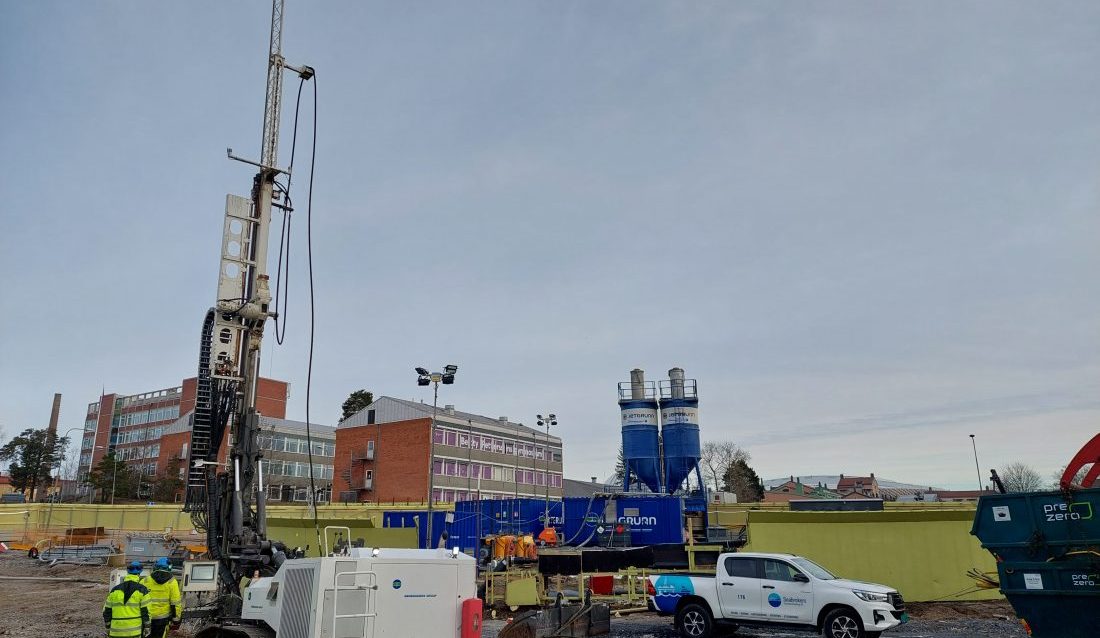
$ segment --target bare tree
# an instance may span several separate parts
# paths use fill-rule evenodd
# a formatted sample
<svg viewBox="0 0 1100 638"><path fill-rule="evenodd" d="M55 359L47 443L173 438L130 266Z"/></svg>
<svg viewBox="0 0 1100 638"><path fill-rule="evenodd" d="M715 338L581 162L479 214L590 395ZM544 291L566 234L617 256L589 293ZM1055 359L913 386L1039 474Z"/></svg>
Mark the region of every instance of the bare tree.
<svg viewBox="0 0 1100 638"><path fill-rule="evenodd" d="M1064 465L1053 474L1052 475L1052 481L1050 487L1051 489L1056 490L1061 489L1060 481L1068 466ZM1078 470L1072 480L1072 483L1079 486L1088 472L1089 466L1087 465Z"/></svg>
<svg viewBox="0 0 1100 638"><path fill-rule="evenodd" d="M1019 461L1015 461L1004 466L999 474L1007 492L1027 492L1043 490L1046 486L1040 473L1029 465Z"/></svg>
<svg viewBox="0 0 1100 638"><path fill-rule="evenodd" d="M739 461L747 462L750 458L748 453L730 441L707 441L702 445L700 462L705 481L717 491L721 490L725 478L731 467Z"/></svg>

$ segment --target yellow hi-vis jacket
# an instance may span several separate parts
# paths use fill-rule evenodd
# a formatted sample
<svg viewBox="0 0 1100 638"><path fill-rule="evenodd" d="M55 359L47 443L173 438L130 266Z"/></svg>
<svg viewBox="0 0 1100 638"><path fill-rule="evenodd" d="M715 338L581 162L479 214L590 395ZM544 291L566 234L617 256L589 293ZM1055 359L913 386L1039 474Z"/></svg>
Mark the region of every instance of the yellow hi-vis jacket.
<svg viewBox="0 0 1100 638"><path fill-rule="evenodd" d="M110 638L139 638L148 631L150 624L148 590L141 582L137 575L127 575L122 582L109 592L103 610L103 619Z"/></svg>
<svg viewBox="0 0 1100 638"><path fill-rule="evenodd" d="M170 618L174 621L180 621L182 612L182 606L181 595L177 579L173 577L170 571L162 570L156 570L140 581L149 591L149 613L152 620Z"/></svg>

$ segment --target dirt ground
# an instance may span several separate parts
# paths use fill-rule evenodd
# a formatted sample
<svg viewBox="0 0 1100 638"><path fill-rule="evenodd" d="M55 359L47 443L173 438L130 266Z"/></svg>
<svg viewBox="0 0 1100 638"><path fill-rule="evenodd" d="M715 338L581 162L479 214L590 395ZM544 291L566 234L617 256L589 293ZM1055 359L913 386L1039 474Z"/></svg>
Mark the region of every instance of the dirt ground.
<svg viewBox="0 0 1100 638"><path fill-rule="evenodd" d="M12 551L0 555L0 636L7 638L102 638L104 634L101 610L108 591L109 568L66 565L50 565L26 557L25 553ZM3 577L21 577L38 576L50 578L76 578L92 582L37 581L9 580Z"/></svg>
<svg viewBox="0 0 1100 638"><path fill-rule="evenodd" d="M0 555L0 638L104 638L101 609L108 590L109 568L66 565L49 565L26 557L24 553L11 551ZM1009 605L1005 601L910 604L911 623L886 635L900 638L1005 638L1025 635ZM671 638L675 636L670 619L644 613L612 620L612 637ZM737 636L768 638L815 635L786 630L744 629ZM486 620L484 637L493 638L505 624L505 620ZM5 579L14 576L38 576L50 578L72 578L88 582L20 580ZM184 633L172 634L183 638Z"/></svg>

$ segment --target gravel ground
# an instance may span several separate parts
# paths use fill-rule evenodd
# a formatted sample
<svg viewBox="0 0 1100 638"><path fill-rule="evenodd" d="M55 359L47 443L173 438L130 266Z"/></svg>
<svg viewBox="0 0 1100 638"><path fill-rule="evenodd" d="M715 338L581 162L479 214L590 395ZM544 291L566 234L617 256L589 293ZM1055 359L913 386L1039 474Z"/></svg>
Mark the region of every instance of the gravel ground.
<svg viewBox="0 0 1100 638"><path fill-rule="evenodd" d="M906 625L884 634L884 638L1026 638L1026 633L1015 618L1010 607L1005 602L977 603L979 604L913 605L914 618ZM611 637L616 638L677 638L670 618L648 613L643 613L620 618L613 618ZM731 635L740 638L796 638L818 635L811 632L775 629L744 628ZM503 620L485 620L483 638L495 638L507 622Z"/></svg>

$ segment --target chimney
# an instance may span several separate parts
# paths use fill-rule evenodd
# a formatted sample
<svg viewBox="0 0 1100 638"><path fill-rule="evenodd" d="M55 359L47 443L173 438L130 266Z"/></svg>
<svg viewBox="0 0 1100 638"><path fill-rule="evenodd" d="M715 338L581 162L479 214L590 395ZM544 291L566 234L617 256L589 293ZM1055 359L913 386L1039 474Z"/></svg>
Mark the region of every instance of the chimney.
<svg viewBox="0 0 1100 638"><path fill-rule="evenodd" d="M839 477L840 479L844 479L844 475L842 474L840 474Z"/></svg>
<svg viewBox="0 0 1100 638"><path fill-rule="evenodd" d="M62 394L60 393L55 393L54 395L50 420L49 419L48 432L56 436Z"/></svg>
<svg viewBox="0 0 1100 638"><path fill-rule="evenodd" d="M796 482L795 481L794 476L792 475L790 475L789 481L792 483Z"/></svg>
<svg viewBox="0 0 1100 638"><path fill-rule="evenodd" d="M875 478L875 476L873 472L870 473L870 478L873 479Z"/></svg>
<svg viewBox="0 0 1100 638"><path fill-rule="evenodd" d="M591 478L591 482L594 484L598 483L597 482L597 478L596 476L592 476Z"/></svg>
<svg viewBox="0 0 1100 638"><path fill-rule="evenodd" d="M455 413L455 408L453 404L449 404L445 405L445 412L449 415L453 416Z"/></svg>

